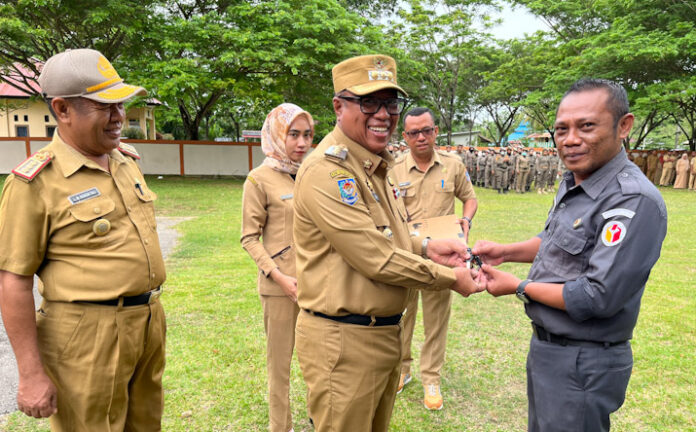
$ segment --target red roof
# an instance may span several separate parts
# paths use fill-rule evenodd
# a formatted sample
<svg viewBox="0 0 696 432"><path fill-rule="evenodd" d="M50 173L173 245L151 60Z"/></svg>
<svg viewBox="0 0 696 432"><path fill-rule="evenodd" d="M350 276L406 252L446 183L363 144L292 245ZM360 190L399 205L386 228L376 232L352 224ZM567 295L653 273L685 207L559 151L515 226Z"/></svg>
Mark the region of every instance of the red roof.
<svg viewBox="0 0 696 432"><path fill-rule="evenodd" d="M2 73L2 80L0 80L0 97L12 97L27 98L34 94L41 94L41 89L34 79L35 74L31 71L16 62L13 66L13 70ZM21 76L28 77L29 87L25 84ZM15 86L8 84L7 81L12 82ZM16 87L18 87L24 90L21 90Z"/></svg>

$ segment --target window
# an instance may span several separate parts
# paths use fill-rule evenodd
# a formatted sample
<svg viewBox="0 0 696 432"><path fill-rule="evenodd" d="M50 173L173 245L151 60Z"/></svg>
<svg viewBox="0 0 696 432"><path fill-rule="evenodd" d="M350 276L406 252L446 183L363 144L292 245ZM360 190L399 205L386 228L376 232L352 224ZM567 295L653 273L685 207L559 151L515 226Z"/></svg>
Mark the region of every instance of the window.
<svg viewBox="0 0 696 432"><path fill-rule="evenodd" d="M19 121L19 117L18 115L14 115L14 120L15 122Z"/></svg>
<svg viewBox="0 0 696 432"><path fill-rule="evenodd" d="M140 125L139 121L136 119L128 119L129 127L139 127Z"/></svg>
<svg viewBox="0 0 696 432"><path fill-rule="evenodd" d="M25 115L23 116L24 122L28 122L29 121L28 116L29 115Z"/></svg>
<svg viewBox="0 0 696 432"><path fill-rule="evenodd" d="M49 121L49 117L50 116L46 115L44 117L45 122L48 123Z"/></svg>
<svg viewBox="0 0 696 432"><path fill-rule="evenodd" d="M19 137L28 137L29 135L29 133L28 126L16 126L16 136Z"/></svg>
<svg viewBox="0 0 696 432"><path fill-rule="evenodd" d="M46 136L50 138L53 137L56 127L57 126L46 126Z"/></svg>

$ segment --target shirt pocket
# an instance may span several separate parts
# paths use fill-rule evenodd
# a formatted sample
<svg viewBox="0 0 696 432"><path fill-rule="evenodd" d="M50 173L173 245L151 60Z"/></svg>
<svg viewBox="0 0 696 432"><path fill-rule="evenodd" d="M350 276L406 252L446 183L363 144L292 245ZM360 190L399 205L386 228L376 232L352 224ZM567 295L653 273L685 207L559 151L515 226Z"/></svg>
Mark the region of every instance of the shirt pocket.
<svg viewBox="0 0 696 432"><path fill-rule="evenodd" d="M552 236L550 240L551 247L544 258L548 264L546 267L554 273L568 280L573 280L578 278L583 272L585 264L585 260L583 252L587 243L587 238L578 231L557 230Z"/></svg>
<svg viewBox="0 0 696 432"><path fill-rule="evenodd" d="M405 203L407 205L411 203L415 200L416 196L416 187L412 184L404 186L399 186L399 192Z"/></svg>
<svg viewBox="0 0 696 432"><path fill-rule="evenodd" d="M376 203L368 202L367 205L371 217L376 227L379 231L384 233L387 228L390 228L390 220L385 211L381 207L380 205ZM391 239L391 234L386 236ZM391 231L387 231L387 235L390 232Z"/></svg>
<svg viewBox="0 0 696 432"><path fill-rule="evenodd" d="M157 198L157 196L145 183L141 183L139 187L136 188L136 194L141 204L141 208L143 212L145 218L154 231L157 227L155 215L154 202Z"/></svg>
<svg viewBox="0 0 696 432"><path fill-rule="evenodd" d="M69 208L69 212L72 217L73 221L66 229L66 233L74 244L83 244L88 247L95 248L103 246L116 240L120 237L119 230L114 229L114 221L112 216L116 206L113 200L107 196L102 196L77 204ZM106 231L103 235L99 235L94 231L99 231L96 226L98 224L102 231L106 229Z"/></svg>

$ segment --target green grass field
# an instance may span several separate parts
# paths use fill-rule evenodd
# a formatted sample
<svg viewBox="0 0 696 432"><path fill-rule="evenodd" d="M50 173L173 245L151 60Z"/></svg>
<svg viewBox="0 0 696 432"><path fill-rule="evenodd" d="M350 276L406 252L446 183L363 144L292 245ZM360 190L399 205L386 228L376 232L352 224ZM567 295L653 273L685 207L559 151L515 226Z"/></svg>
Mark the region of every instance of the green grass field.
<svg viewBox="0 0 696 432"><path fill-rule="evenodd" d="M177 226L182 236L178 248L168 261L168 277L162 299L168 315L168 362L164 378L166 402L163 424L164 431L267 431L265 352L262 313L255 286L256 266L239 245L242 182L238 180L149 177L147 182L158 193L158 215L195 217ZM696 431L696 295L696 236L692 230L696 221L696 192L662 189L669 211L669 228L660 259L650 276L633 342L635 364L624 407L612 417L614 431ZM458 296L454 299L443 378L444 410L430 413L422 407L422 389L418 375L397 399L391 424L391 431L526 431L525 358L531 331L521 303L511 297L496 299L484 293L466 299ZM501 196L489 190L477 189L479 206L471 241L484 238L501 242L518 241L535 235L542 227L553 197L534 194ZM291 388L295 431L312 431L305 412L305 389L298 365L294 361ZM37 421L14 412L1 427L8 431L48 431L47 421ZM418 360L423 331L420 317L414 339L415 372L419 370ZM502 267L523 277L529 265L506 265Z"/></svg>

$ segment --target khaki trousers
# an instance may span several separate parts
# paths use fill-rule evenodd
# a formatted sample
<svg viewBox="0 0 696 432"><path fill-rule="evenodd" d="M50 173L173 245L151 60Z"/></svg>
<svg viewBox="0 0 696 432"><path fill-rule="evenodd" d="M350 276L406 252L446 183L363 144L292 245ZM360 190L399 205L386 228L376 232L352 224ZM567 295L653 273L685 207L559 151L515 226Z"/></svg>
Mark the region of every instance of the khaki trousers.
<svg viewBox="0 0 696 432"><path fill-rule="evenodd" d="M670 167L664 167L662 173L660 181L660 186L669 186L671 183L672 175L674 171L674 169Z"/></svg>
<svg viewBox="0 0 696 432"><path fill-rule="evenodd" d="M691 173L689 181L689 189L696 189L696 173Z"/></svg>
<svg viewBox="0 0 696 432"><path fill-rule="evenodd" d="M425 338L421 351L421 378L423 385L435 384L440 386L440 373L444 364L445 356L447 331L451 306L451 290L447 289L439 291L414 290L416 294L411 296L403 321L404 330L403 345L402 351L403 355L401 367L401 373L410 373L410 369L413 359L411 352L411 347L418 308L418 296L422 296L424 332Z"/></svg>
<svg viewBox="0 0 696 432"><path fill-rule="evenodd" d="M260 295L264 316L264 326L267 339L267 365L269 404L269 431L274 432L287 432L292 429L292 421L289 396L289 386L291 363L295 341L295 327L299 310L298 306L286 296L272 296Z"/></svg>
<svg viewBox="0 0 696 432"><path fill-rule="evenodd" d="M104 306L81 303L44 302L37 314L38 343L45 369L57 388L57 413L50 417L51 428L53 432L136 431L160 431L163 406L162 376L165 364L165 341L166 327L164 311L158 299L151 304L126 307Z"/></svg>
<svg viewBox="0 0 696 432"><path fill-rule="evenodd" d="M401 325L372 327L340 323L311 315L305 311L300 311L296 329L296 348L299 362L308 390L308 409L317 432L387 432L399 380L399 364L401 357Z"/></svg>
<svg viewBox="0 0 696 432"><path fill-rule="evenodd" d="M517 177L516 186L516 191L521 193L525 192L527 181L529 175L529 171L523 171L521 170L518 175Z"/></svg>

